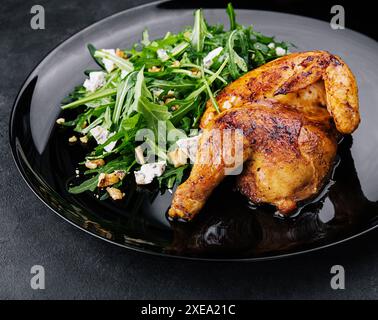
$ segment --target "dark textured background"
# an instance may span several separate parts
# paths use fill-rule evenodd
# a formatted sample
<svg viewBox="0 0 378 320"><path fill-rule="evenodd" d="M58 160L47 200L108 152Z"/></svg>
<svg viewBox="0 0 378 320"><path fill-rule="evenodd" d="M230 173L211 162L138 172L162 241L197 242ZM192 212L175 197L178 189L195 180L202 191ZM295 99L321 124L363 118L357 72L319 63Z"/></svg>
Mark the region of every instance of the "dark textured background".
<svg viewBox="0 0 378 320"><path fill-rule="evenodd" d="M0 23L0 173L0 299L47 299L83 299L87 298L142 299L269 299L301 298L305 299L378 298L378 232L373 232L357 240L321 252L280 261L253 263L211 263L184 261L145 255L116 247L88 235L70 225L55 215L37 199L22 180L13 163L8 144L8 120L13 101L23 81L36 64L55 46L84 27L111 14L148 1L109 1L99 0L41 1L1 0ZM277 10L294 11L304 14L308 11L326 20L329 18L329 6L319 4L314 8L306 9L305 1L294 1L295 7L288 7L277 1L271 1ZM353 10L346 6L347 25L372 36L374 28L368 28L370 19L360 13L365 11ZM29 26L31 6L37 3L43 5L46 11L46 30L33 31ZM346 270L346 290L333 291L330 286L330 267L335 264L342 264ZM35 291L30 288L30 267L36 264L44 265L46 272L46 290Z"/></svg>

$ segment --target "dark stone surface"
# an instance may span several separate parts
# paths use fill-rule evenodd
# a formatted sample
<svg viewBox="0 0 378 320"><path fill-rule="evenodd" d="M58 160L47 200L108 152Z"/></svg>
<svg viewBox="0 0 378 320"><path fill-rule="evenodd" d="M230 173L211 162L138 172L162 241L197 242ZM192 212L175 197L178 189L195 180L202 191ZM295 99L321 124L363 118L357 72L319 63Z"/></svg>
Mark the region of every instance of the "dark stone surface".
<svg viewBox="0 0 378 320"><path fill-rule="evenodd" d="M296 298L311 299L318 298L329 299L350 298L359 299L378 298L378 248L378 232L373 232L352 242L321 252L285 260L260 263L211 263L184 261L145 255L116 247L88 235L65 222L54 214L37 199L22 180L13 163L8 144L8 121L12 103L23 81L36 64L59 43L84 27L108 15L146 1L38 1L46 10L46 30L34 31L29 26L31 7L35 1L2 0L0 16L0 172L1 176L0 193L0 299L22 299L79 299L92 298L137 299L233 299L275 299ZM330 267L335 264L344 265L346 272L346 290L333 291L330 286ZM30 267L36 264L44 265L46 272L46 290L33 291L30 286Z"/></svg>

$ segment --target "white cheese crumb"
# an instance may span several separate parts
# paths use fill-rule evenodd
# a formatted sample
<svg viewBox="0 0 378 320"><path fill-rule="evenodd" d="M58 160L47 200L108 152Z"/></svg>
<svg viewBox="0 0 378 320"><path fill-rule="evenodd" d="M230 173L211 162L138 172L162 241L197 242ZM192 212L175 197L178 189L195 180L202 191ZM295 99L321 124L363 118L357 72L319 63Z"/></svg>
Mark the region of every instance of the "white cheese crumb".
<svg viewBox="0 0 378 320"><path fill-rule="evenodd" d="M104 150L107 152L111 152L114 148L117 142L118 141L112 141L112 142L108 144L108 145L104 147ZM109 136L110 138L114 133Z"/></svg>
<svg viewBox="0 0 378 320"><path fill-rule="evenodd" d="M274 49L275 47L275 43L272 42L268 44L268 46L270 49Z"/></svg>
<svg viewBox="0 0 378 320"><path fill-rule="evenodd" d="M103 144L115 133L108 133L110 132L106 129L100 126L96 126L96 127L90 130L90 132L95 139L98 144ZM105 146L104 150L108 152L112 151L115 146L117 141L113 141L106 146Z"/></svg>
<svg viewBox="0 0 378 320"><path fill-rule="evenodd" d="M90 130L90 132L95 139L98 144L102 144L106 142L109 132L104 128L100 126L97 126Z"/></svg>
<svg viewBox="0 0 378 320"><path fill-rule="evenodd" d="M134 171L135 179L137 184L140 185L145 185L151 183L155 177L158 177L162 175L165 170L166 166L165 162L161 161L161 162L150 163L142 165L140 170L138 171Z"/></svg>
<svg viewBox="0 0 378 320"><path fill-rule="evenodd" d="M111 72L115 67L115 66L114 62L108 59L104 58L103 57L102 61L104 65L107 72ZM106 52L112 55L116 55L116 51L113 49L103 49L102 51Z"/></svg>
<svg viewBox="0 0 378 320"><path fill-rule="evenodd" d="M152 88L151 91L152 92L154 97L157 98L159 98L160 94L164 92L164 90L157 88Z"/></svg>
<svg viewBox="0 0 378 320"><path fill-rule="evenodd" d="M97 89L101 87L106 83L105 78L105 73L100 71L98 72L90 72L89 77L89 78L85 80L83 85L86 89L89 92L93 92L97 90Z"/></svg>
<svg viewBox="0 0 378 320"><path fill-rule="evenodd" d="M227 100L227 101L224 102L222 106L222 109L226 109L226 110L231 108L232 106L231 102Z"/></svg>
<svg viewBox="0 0 378 320"><path fill-rule="evenodd" d="M200 138L201 134L198 135L193 137L188 138L184 138L180 139L176 142L177 146L187 155L192 162L195 162L197 151L198 146L198 142Z"/></svg>
<svg viewBox="0 0 378 320"><path fill-rule="evenodd" d="M223 48L224 47L219 47L209 52L203 59L203 63L205 68L209 68L213 63L213 60L222 52Z"/></svg>
<svg viewBox="0 0 378 320"><path fill-rule="evenodd" d="M169 55L168 55L166 50L162 49L158 49L157 51L157 55L160 60L164 62L165 61L169 59Z"/></svg>
<svg viewBox="0 0 378 320"><path fill-rule="evenodd" d="M286 54L286 50L281 47L277 47L275 51L276 51L276 55L278 56L282 56Z"/></svg>

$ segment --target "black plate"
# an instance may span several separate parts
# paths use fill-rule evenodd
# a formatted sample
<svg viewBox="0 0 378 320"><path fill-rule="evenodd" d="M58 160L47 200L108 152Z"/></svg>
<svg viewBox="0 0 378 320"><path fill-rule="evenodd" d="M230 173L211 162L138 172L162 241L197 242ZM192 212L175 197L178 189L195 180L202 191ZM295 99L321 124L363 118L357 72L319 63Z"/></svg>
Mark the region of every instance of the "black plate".
<svg viewBox="0 0 378 320"><path fill-rule="evenodd" d="M75 196L66 192L66 186L75 174L76 164L83 159L85 151L80 146L68 147L67 140L69 133L56 128L55 121L60 115L60 102L73 88L84 81L84 70L96 67L86 50L86 44L91 43L100 48L127 47L139 40L144 27L148 27L152 38L163 36L168 31L178 31L184 26L193 24L192 8L177 10L155 3L116 14L89 27L67 40L50 53L29 76L19 94L12 113L10 125L10 139L14 158L21 173L31 188L43 202L59 215L76 226L114 244L145 252L197 259L236 259L253 260L278 258L326 247L354 237L375 228L378 220L378 126L378 91L377 42L350 30L332 30L328 23L298 16L264 11L237 10L238 21L246 25L254 23L256 29L279 39L291 41L297 45L299 50L323 49L342 56L353 70L359 82L362 123L353 137L346 137L339 147L339 164L335 170L333 180L315 202L306 205L295 219L285 220L274 218L270 208L251 208L240 195L231 191L229 180L222 184L216 191L197 220L193 223L170 225L165 215L172 196L168 191L162 195L150 189L139 190L129 187L125 202L117 205L110 201L98 201L91 193ZM224 9L211 9L204 12L210 23L228 23Z"/></svg>

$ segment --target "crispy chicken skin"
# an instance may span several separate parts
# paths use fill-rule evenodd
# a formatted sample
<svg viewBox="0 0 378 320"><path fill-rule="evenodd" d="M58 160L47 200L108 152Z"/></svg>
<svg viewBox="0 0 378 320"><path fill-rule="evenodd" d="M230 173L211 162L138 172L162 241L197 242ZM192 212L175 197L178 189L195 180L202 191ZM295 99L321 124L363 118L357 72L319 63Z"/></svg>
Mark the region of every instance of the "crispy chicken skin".
<svg viewBox="0 0 378 320"><path fill-rule="evenodd" d="M169 213L169 217L190 220L201 210L212 191L223 179L230 163L225 163L222 149L235 154L237 150L236 143L214 138L213 129L221 130L230 129L234 135L242 133L242 158L239 162L230 165L240 165L246 162L242 173L237 180L237 188L254 203L268 203L274 205L283 214L288 214L296 208L298 202L315 196L321 189L332 168L337 149L337 141L339 133L348 134L356 129L360 121L356 80L348 67L340 58L323 51L310 51L312 52L294 53L273 61L248 73L229 85L216 97L221 113L218 115L210 100L201 121L203 134L199 142L197 157L189 178L176 190ZM214 157L222 161L213 162Z"/></svg>
<svg viewBox="0 0 378 320"><path fill-rule="evenodd" d="M314 112L318 115L318 106L326 106L328 113L323 110L325 118L332 116L338 131L344 134L350 134L355 130L360 122L357 85L354 75L346 64L340 58L325 51L308 51L310 52L293 53L270 62L249 72L226 87L216 98L221 112L233 107L241 107L246 103L268 98L291 106L303 112L310 114ZM209 99L206 110L201 120L201 128L205 128L208 123L218 114Z"/></svg>
<svg viewBox="0 0 378 320"><path fill-rule="evenodd" d="M190 176L176 191L169 214L170 216L190 220L200 211L213 190L224 178L227 167L238 165L234 162L225 163L223 156L218 164L214 164L214 159L225 150L230 150L235 155L235 140L214 139L213 129L223 130L228 129L237 134L237 129L242 130L243 134L243 156L240 164L249 160L249 165L239 178L238 189L255 203L270 203L276 206L283 213L290 211L296 206L296 202L308 198L319 190L332 165L336 152L337 144L332 125L309 119L303 114L291 108L276 102L263 101L243 106L245 107L227 110L217 117L212 122L204 131L200 141L196 161Z"/></svg>

